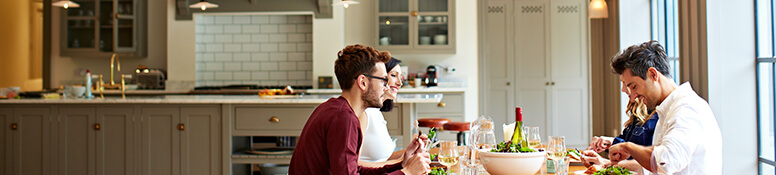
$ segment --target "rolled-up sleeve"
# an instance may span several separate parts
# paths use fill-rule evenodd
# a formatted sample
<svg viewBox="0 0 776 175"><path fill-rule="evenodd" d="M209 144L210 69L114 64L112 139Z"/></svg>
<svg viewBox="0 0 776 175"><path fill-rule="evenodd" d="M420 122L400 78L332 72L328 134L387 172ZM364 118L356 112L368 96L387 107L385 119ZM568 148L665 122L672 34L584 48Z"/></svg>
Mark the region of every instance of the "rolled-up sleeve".
<svg viewBox="0 0 776 175"><path fill-rule="evenodd" d="M652 159L653 165L657 170L659 174L673 174L686 168L690 163L693 155L700 142L699 139L703 139L701 121L697 121L698 117L687 117L689 116L698 114L693 108L684 108L682 109L673 111L677 111L673 116L667 120L664 126L664 134L662 140L659 145L655 145L652 154Z"/></svg>

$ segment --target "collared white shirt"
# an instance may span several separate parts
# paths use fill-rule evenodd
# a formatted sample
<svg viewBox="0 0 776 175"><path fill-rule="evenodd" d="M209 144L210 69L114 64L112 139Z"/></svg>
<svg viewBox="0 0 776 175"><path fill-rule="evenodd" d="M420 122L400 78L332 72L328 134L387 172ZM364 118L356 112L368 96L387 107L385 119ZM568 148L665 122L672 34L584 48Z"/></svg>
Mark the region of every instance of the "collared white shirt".
<svg viewBox="0 0 776 175"><path fill-rule="evenodd" d="M683 83L668 96L660 105L656 107L657 112L660 117L653 136L653 141L654 149L651 156L652 165L658 171L657 174L701 174L708 175L721 174L722 170L722 142L721 133L718 125L710 107L706 101L698 96L692 89L689 83Z"/></svg>
<svg viewBox="0 0 776 175"><path fill-rule="evenodd" d="M363 138L360 156L359 160L374 162L386 161L392 154L396 147L396 143L390 136L387 129L387 122L379 109L380 108L366 108L366 113L368 120Z"/></svg>

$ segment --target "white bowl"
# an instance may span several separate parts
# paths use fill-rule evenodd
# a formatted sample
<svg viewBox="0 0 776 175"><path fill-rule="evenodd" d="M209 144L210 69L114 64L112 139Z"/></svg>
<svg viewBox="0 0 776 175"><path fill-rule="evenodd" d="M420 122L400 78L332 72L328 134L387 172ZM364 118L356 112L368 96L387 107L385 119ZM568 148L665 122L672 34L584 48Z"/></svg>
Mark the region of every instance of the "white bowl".
<svg viewBox="0 0 776 175"><path fill-rule="evenodd" d="M489 152L489 149L481 149L479 152L479 156L482 164L488 172L493 175L500 175L504 174L515 175L532 175L538 172L541 168L542 164L546 159L546 152L514 153L505 153Z"/></svg>

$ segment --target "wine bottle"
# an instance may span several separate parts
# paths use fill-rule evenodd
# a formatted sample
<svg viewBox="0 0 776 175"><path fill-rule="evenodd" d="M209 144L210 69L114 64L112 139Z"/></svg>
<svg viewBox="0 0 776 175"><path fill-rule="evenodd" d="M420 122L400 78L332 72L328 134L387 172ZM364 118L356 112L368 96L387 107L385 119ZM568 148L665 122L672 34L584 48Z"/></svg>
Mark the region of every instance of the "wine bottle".
<svg viewBox="0 0 776 175"><path fill-rule="evenodd" d="M520 107L516 107L515 110L516 119L516 123L512 138L512 143L519 144L523 147L529 147L527 139L523 134L522 130L523 126L523 121L522 123L523 118L522 113L522 108Z"/></svg>

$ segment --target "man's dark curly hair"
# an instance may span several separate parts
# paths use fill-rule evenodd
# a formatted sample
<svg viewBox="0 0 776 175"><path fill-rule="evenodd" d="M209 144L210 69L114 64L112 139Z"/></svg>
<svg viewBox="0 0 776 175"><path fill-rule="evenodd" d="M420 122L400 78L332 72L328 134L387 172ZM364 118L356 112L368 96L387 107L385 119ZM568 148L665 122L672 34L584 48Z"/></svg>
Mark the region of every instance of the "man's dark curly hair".
<svg viewBox="0 0 776 175"><path fill-rule="evenodd" d="M646 79L648 68L653 67L665 76L671 79L670 70L670 66L667 60L664 48L656 41L652 40L638 45L631 46L612 58L611 63L611 67L614 72L621 76L626 69L630 68L631 74L641 77L642 79Z"/></svg>
<svg viewBox="0 0 776 175"><path fill-rule="evenodd" d="M373 48L373 47L357 44L347 46L342 50L338 52L338 58L335 62L335 73L342 90L349 90L352 86L358 76L362 74L370 74L374 71L376 62L387 62L391 59L390 53L385 51L381 52Z"/></svg>

